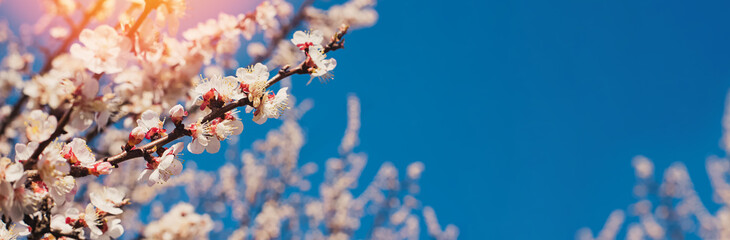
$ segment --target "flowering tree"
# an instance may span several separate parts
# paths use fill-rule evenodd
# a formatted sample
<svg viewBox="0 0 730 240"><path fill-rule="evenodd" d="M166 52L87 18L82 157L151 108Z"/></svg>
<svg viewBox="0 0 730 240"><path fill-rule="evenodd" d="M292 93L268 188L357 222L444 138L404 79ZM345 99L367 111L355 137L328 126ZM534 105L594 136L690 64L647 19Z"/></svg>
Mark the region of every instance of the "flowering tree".
<svg viewBox="0 0 730 240"><path fill-rule="evenodd" d="M713 213L706 207L695 190L687 169L681 162L676 162L664 171L663 178L659 180L655 179L654 165L651 160L643 156L636 156L632 161L637 181L633 189L634 195L638 198L636 202L628 206L628 217L624 210L616 210L611 213L602 229L595 237L590 229L584 228L578 231L575 239L582 240L603 240L616 239L627 219L636 221L629 224L625 232L625 239L630 240L653 239L684 239L688 234L704 239L730 239L730 183L728 179L730 172L730 158L714 156L707 157L706 168L713 190L713 201L719 205L718 210ZM723 126L722 146L725 152L730 154L730 93L726 102Z"/></svg>
<svg viewBox="0 0 730 240"><path fill-rule="evenodd" d="M7 21L0 23L0 41L8 48L0 69L0 93L5 105L0 110L0 160L0 239L13 239L22 235L32 239L99 239L122 238L177 239L205 239L209 237L236 239L348 239L357 236L380 239L418 239L423 218L429 235L437 239L456 239L459 231L453 224L441 229L432 208L423 206L415 196L419 192L418 180L424 167L419 161L408 166L405 178L399 178L397 170L389 163L382 165L374 180L359 194L354 193L366 161L366 155L353 151L358 142L360 104L356 96L348 98L348 125L337 157L327 159L318 194L307 194L312 184L307 178L317 172L317 164L299 162L299 152L305 142L298 120L312 105L308 99L296 105L289 91L292 87L289 76L309 74L309 80L330 81L337 62L326 54L343 48L348 30L374 25L377 18L374 0L351 0L324 10L312 7L313 0L306 0L297 8L282 0L265 0L250 13L235 15L222 14L182 33L182 39L177 39L180 18L186 9L184 0L94 0L87 7L74 0L41 0L46 15L16 36ZM283 124L247 150L239 154L236 142L244 128L241 117L246 115L259 125L270 119L283 119ZM227 159L220 159L221 168L216 172L197 171L194 162L182 162L178 156L184 152L195 154L216 153L224 143L229 144ZM249 67L240 68L236 58L242 39L249 40L261 32L266 43L247 43L246 51L253 60ZM37 53L43 54L43 62L39 69L33 67ZM312 31L295 31L304 25ZM109 19L118 23L112 25L102 24ZM116 11L122 4L127 10Z"/></svg>

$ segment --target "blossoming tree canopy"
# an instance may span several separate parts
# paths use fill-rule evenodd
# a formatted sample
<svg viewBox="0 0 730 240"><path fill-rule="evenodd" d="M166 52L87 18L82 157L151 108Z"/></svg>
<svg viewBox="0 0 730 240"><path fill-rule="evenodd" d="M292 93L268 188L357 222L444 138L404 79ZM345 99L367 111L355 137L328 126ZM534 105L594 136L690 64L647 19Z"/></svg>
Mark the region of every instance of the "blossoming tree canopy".
<svg viewBox="0 0 730 240"><path fill-rule="evenodd" d="M304 196L311 183L305 178L318 170L315 163L298 164L298 153L304 142L298 120L311 106L307 100L297 105L291 91L295 86L288 77L305 74L324 83L332 79L338 61L326 54L344 48L344 37L350 30L373 25L377 19L374 0L349 0L322 10L313 6L313 0L305 0L298 8L282 0L265 0L250 12L235 15L221 14L179 34L179 19L188 13L185 0L95 0L85 5L73 0L41 0L45 15L33 27L32 37L15 35L8 21L0 22L0 41L7 49L0 68L0 94L7 104L0 108L0 155L0 198L0 239L86 239L146 238L157 239L206 239L212 234L238 239L269 239L281 237L323 239L350 239L365 216L362 205L378 209L368 238L385 238L389 236L418 237L419 220L412 211L420 208L415 196L423 165L415 162L408 170L406 188L400 190L396 169L387 163L365 193L356 197L350 192L366 162L363 154L353 152L359 127L359 101L353 96L348 101L350 121L340 149L340 158L328 160L320 196ZM184 154L218 153L224 143L232 150L244 129L244 117L262 125L270 119L283 119L281 128L273 130L250 151L234 152L216 175L197 170L183 159ZM157 220L145 225L139 215L142 208L151 202L165 200L167 192L184 187L190 203L176 203L166 214L159 204L152 207ZM431 208L424 208L429 234L439 239L455 239L459 231L451 224L442 231ZM231 229L214 231L213 217L226 211L241 224ZM246 50L252 62L246 66L235 57L243 42L248 40ZM310 229L283 226L282 222L308 218ZM404 194L381 196L385 192L406 191ZM33 68L35 59L43 59L39 69ZM264 42L251 42L260 32Z"/></svg>

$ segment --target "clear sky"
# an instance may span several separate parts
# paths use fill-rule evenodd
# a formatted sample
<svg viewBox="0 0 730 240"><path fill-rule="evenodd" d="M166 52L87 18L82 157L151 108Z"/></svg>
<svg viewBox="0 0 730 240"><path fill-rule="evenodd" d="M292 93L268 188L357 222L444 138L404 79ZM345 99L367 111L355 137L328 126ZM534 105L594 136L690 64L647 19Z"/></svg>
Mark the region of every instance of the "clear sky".
<svg viewBox="0 0 730 240"><path fill-rule="evenodd" d="M403 170L411 161L423 161L427 167L422 180L421 200L434 208L442 224L453 223L460 227L462 239L572 239L576 230L585 226L598 231L612 210L625 207L633 202L632 187L634 179L630 160L639 153L654 160L658 173L675 161L685 162L700 195L713 213L716 208L711 204L711 192L704 165L706 157L715 154L724 156L719 147L724 99L730 85L730 1L631 0L597 1L575 0L536 1L532 0L496 1L424 1L381 0L377 8L381 17L376 26L348 34L346 50L330 54L338 60L334 81L326 85L314 84L304 87L305 79L300 79L294 93L299 99L312 98L316 107L302 120L309 140L302 153L303 160L321 163L334 155L345 128L346 94L357 93L362 103L361 151L368 153L369 162L364 179L371 179L380 163L390 161ZM246 146L277 124L270 121L263 126L247 125L241 143ZM0 13L11 18L20 14L0 5ZM244 12L246 7L230 8L221 4L227 13ZM213 169L218 165L199 163L200 167Z"/></svg>

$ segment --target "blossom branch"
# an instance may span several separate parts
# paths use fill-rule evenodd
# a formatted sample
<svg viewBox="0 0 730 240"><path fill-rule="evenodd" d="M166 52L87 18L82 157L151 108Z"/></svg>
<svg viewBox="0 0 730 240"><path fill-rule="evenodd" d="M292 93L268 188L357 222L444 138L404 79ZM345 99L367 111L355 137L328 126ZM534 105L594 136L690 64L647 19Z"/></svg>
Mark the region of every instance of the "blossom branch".
<svg viewBox="0 0 730 240"><path fill-rule="evenodd" d="M102 159L101 162L108 162L115 166L125 161L136 158L141 157L156 151L165 145L184 136L191 136L190 130L185 129L184 125L177 125L172 133L161 137L146 144L139 148L128 150L113 156ZM250 105L252 102L247 98L243 98L215 109L201 120L202 124L209 122L222 117L228 112L239 107ZM288 66L282 67L274 77L267 81L266 89L285 78L295 74L308 74L307 62L310 60L305 60L293 69ZM349 27L344 24L337 33L331 38L330 43L326 45L324 51L333 51L343 47L343 38ZM77 169L70 174L76 177L82 177L90 174L87 169Z"/></svg>
<svg viewBox="0 0 730 240"><path fill-rule="evenodd" d="M307 66L309 59L308 58L294 68L290 68L288 65L281 68L277 74L267 82L267 88L270 87L285 78L295 74L306 74L310 72ZM331 51L334 51L338 49L344 48L344 36L347 32L350 26L343 24L335 35L333 35L328 44L324 48L324 53Z"/></svg>
<svg viewBox="0 0 730 240"><path fill-rule="evenodd" d="M66 132L63 128L68 124L71 115L74 110L74 105L67 110L61 118L56 128L49 138L39 144L38 148L34 151L30 158L24 163L24 169L32 169L37 162L40 155L46 147L58 137Z"/></svg>
<svg viewBox="0 0 730 240"><path fill-rule="evenodd" d="M185 129L183 125L177 125L173 132L142 146L142 147L123 152L113 156L102 159L101 162L108 162L115 166L118 166L118 164L131 159L142 157L147 153L153 152L165 145L184 136L188 136L191 134L189 130ZM212 112L204 117L201 122L206 123L215 119L225 116L226 113L236 108L245 106L251 103L246 97L237 101L228 104ZM83 169L77 168L71 171L71 175L77 177L81 177L89 175L88 170L84 171Z"/></svg>

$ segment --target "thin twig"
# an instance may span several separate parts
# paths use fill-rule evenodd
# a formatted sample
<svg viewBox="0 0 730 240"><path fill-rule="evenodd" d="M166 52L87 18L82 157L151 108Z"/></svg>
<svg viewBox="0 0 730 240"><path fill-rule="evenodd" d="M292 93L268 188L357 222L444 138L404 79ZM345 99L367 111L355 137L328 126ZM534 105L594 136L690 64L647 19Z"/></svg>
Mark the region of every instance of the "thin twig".
<svg viewBox="0 0 730 240"><path fill-rule="evenodd" d="M139 18L137 20L127 33L127 35L130 39L134 39L134 35L146 18L153 9L157 8L161 2L159 1L146 1L145 7Z"/></svg>

